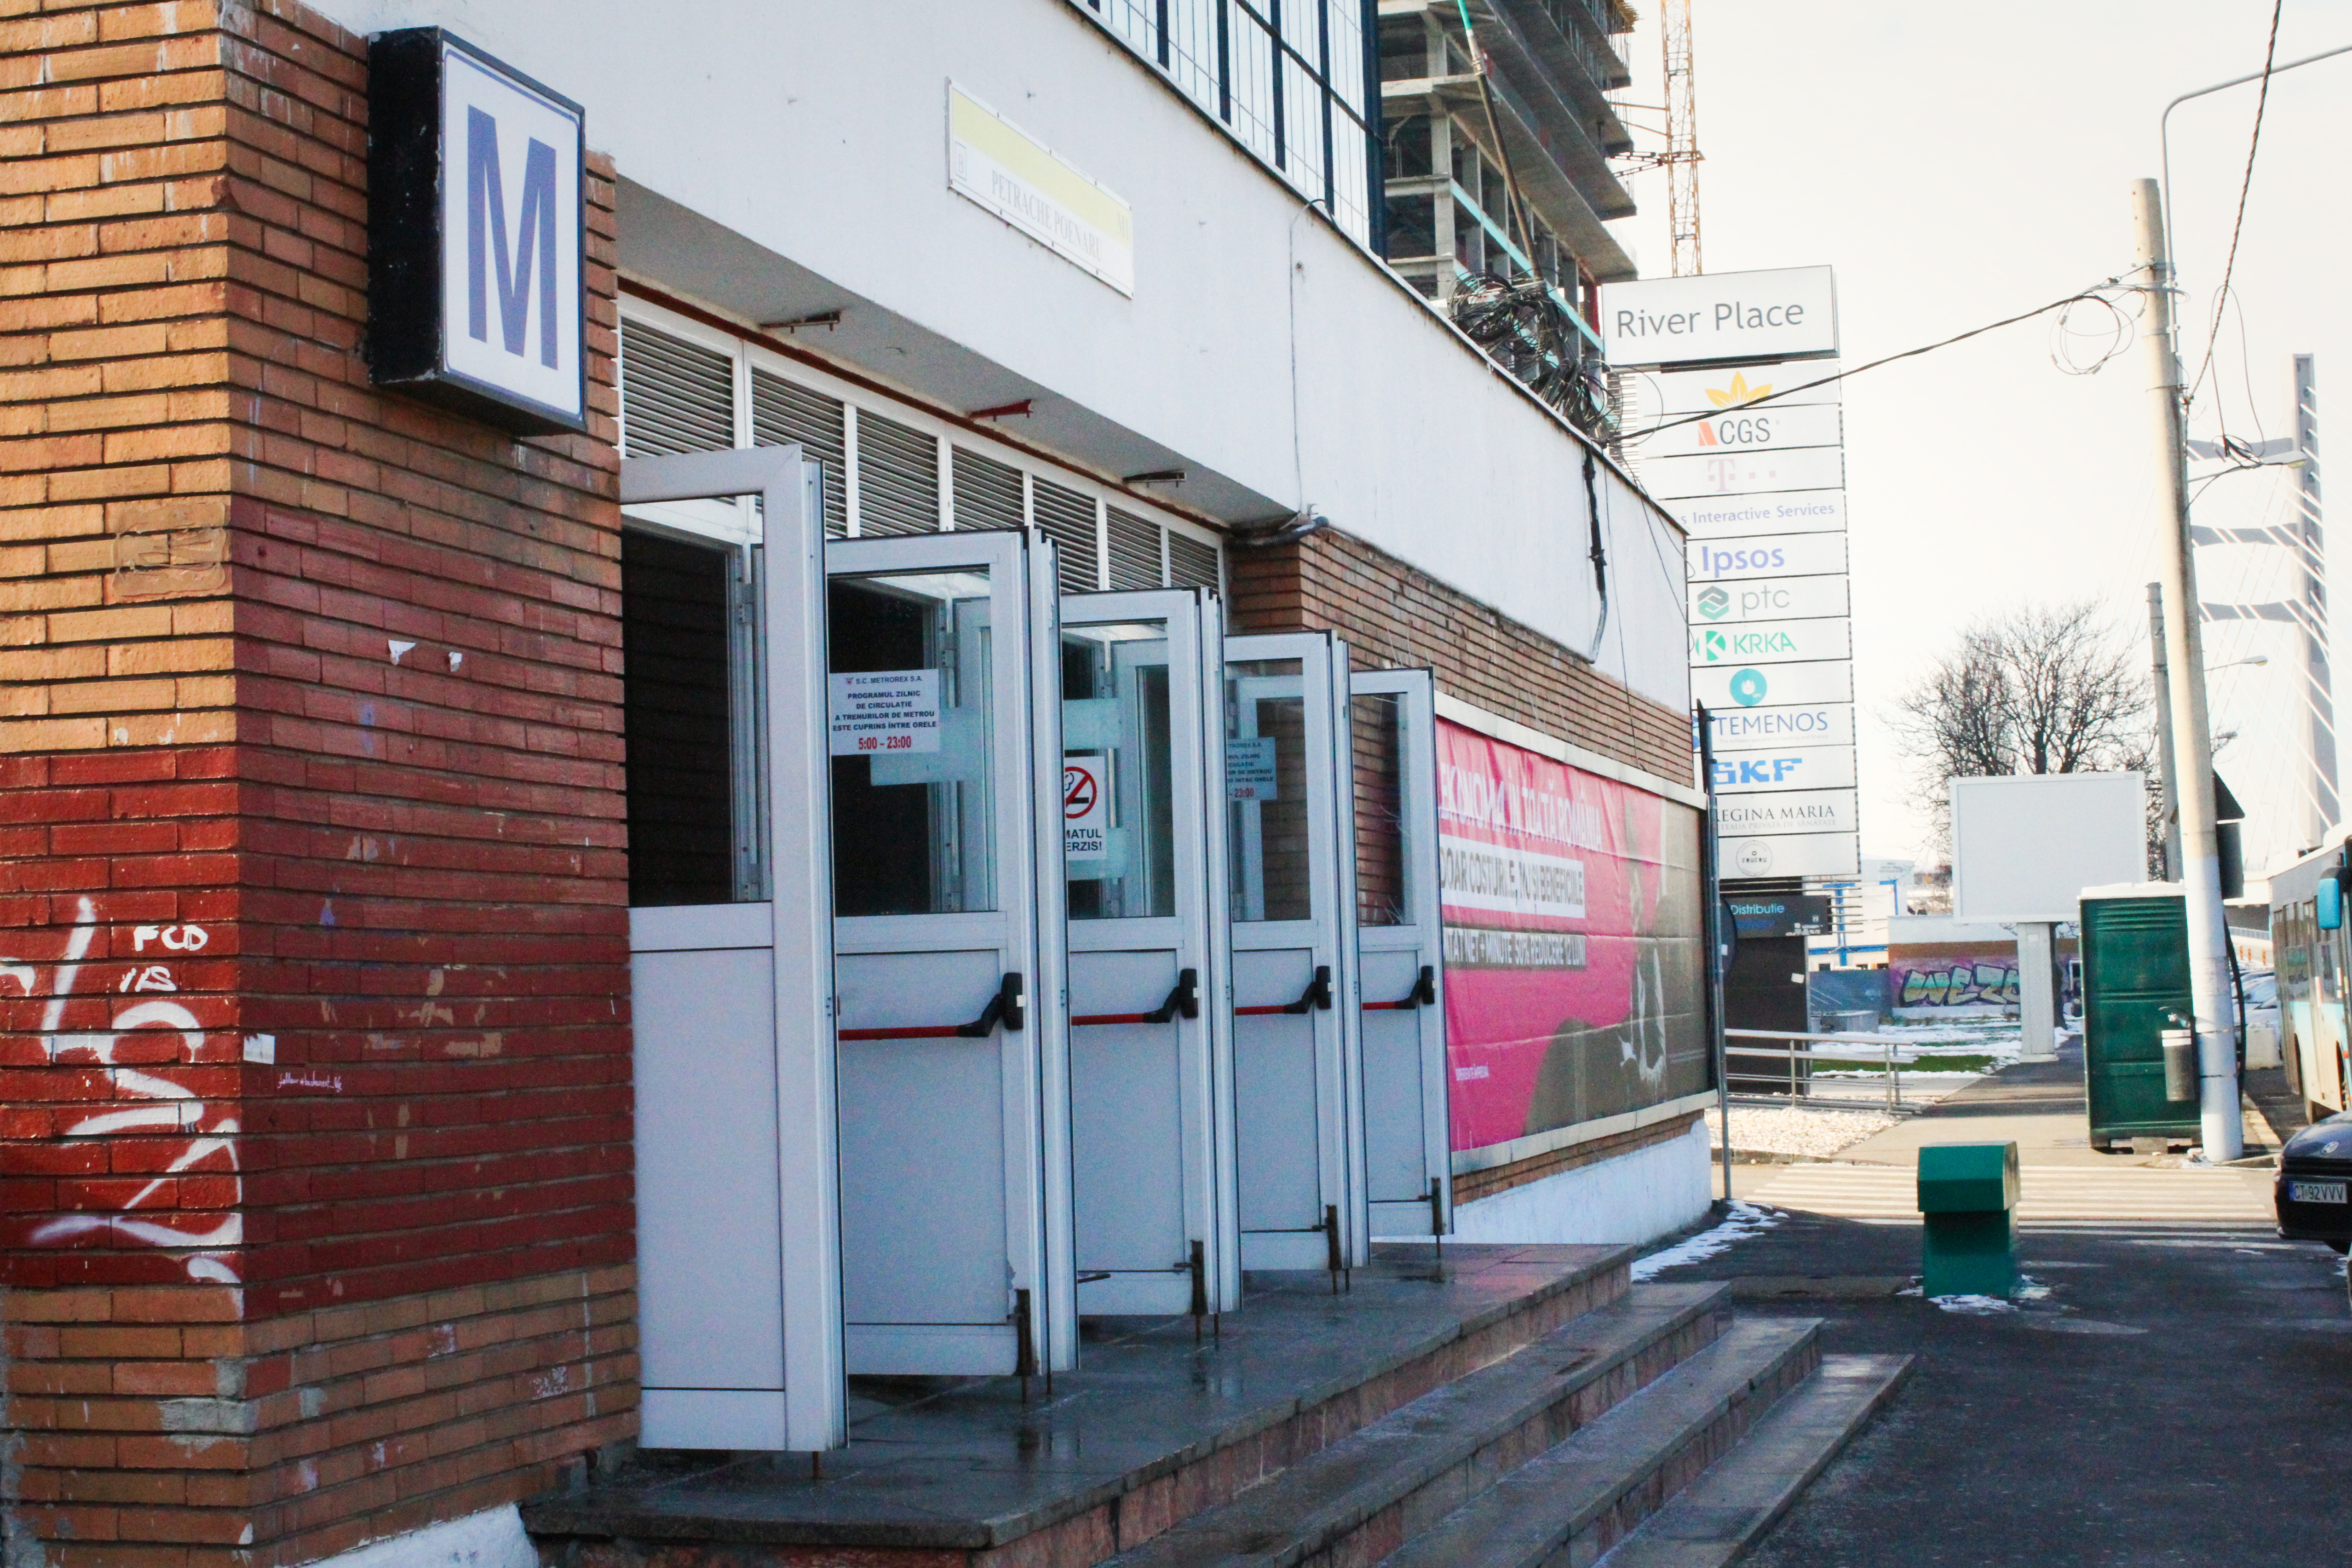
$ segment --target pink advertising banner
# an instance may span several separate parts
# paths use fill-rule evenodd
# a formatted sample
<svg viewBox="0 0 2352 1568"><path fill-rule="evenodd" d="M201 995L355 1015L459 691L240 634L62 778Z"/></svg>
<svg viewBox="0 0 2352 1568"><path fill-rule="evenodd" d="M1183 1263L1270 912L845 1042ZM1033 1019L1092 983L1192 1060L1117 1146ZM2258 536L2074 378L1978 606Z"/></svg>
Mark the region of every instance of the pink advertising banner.
<svg viewBox="0 0 2352 1568"><path fill-rule="evenodd" d="M1710 1086L1699 997L1698 811L1440 719L1436 727L1453 1147L1479 1148L1664 1102Z"/></svg>

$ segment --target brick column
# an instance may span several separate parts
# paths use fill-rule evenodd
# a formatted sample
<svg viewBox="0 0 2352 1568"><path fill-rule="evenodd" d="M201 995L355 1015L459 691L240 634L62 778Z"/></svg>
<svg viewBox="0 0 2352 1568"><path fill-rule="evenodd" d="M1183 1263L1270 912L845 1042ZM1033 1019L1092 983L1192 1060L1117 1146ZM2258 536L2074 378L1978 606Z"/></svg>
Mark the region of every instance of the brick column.
<svg viewBox="0 0 2352 1568"><path fill-rule="evenodd" d="M626 915L621 783L612 179L592 165L592 435L527 442L371 391L359 351L365 318L365 42L292 4L62 5L0 24L0 1320L6 1331L0 1519L9 1564L295 1563L543 1490L581 1456L635 1430Z"/></svg>

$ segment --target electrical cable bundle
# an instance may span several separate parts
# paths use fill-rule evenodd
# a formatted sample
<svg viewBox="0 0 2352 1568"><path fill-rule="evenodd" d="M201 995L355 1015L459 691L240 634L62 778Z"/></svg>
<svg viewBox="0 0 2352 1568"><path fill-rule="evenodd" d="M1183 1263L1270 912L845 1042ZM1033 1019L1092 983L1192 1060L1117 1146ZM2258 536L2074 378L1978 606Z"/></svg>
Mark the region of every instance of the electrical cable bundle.
<svg viewBox="0 0 2352 1568"><path fill-rule="evenodd" d="M1610 416L1605 384L1583 364L1582 340L1567 310L1540 277L1512 281L1493 274L1479 274L1458 286L1450 303L1454 322L1493 360L1538 396L1587 433L1601 433Z"/></svg>

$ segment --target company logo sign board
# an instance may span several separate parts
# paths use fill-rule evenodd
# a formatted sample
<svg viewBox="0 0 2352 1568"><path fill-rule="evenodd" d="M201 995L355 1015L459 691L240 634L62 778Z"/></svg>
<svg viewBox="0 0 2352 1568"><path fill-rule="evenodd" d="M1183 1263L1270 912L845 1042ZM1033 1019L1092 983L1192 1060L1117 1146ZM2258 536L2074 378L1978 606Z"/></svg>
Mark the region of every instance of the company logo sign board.
<svg viewBox="0 0 2352 1568"><path fill-rule="evenodd" d="M1728 878L1757 878L1771 876L1852 876L1859 873L1858 834L1852 832L1750 838L1738 837L1727 832L1719 840L1723 874Z"/></svg>
<svg viewBox="0 0 2352 1568"><path fill-rule="evenodd" d="M1695 667L1690 673L1694 697L1710 709L1757 708L1773 705L1845 703L1853 701L1852 662L1837 661L1775 665L1717 665Z"/></svg>
<svg viewBox="0 0 2352 1568"><path fill-rule="evenodd" d="M1789 449L1717 450L1696 455L1643 458L1639 468L1643 487L1661 499L1759 495L1762 493L1843 488L1844 482L1842 447L1832 445Z"/></svg>
<svg viewBox="0 0 2352 1568"><path fill-rule="evenodd" d="M1801 533L1843 532L1846 527L1846 507L1843 490L1830 489L1725 497L1679 497L1660 503L1692 538Z"/></svg>
<svg viewBox="0 0 2352 1568"><path fill-rule="evenodd" d="M950 188L1123 295L1134 292L1134 240L1132 210L1126 203L952 82L948 90Z"/></svg>
<svg viewBox="0 0 2352 1568"><path fill-rule="evenodd" d="M1712 666L1728 664L1769 664L1850 658L1851 653L1849 623L1843 617L1814 620L1769 622L1745 625L1704 625L1694 628L1691 634L1691 656L1694 666Z"/></svg>
<svg viewBox="0 0 2352 1568"><path fill-rule="evenodd" d="M1720 793L1753 793L1766 790L1852 789L1857 784L1854 747L1848 745L1780 748L1734 754L1717 754L1715 759L1715 787Z"/></svg>
<svg viewBox="0 0 2352 1568"><path fill-rule="evenodd" d="M1856 832L1856 790L1849 789L1761 792L1717 801L1717 819L1724 838L1761 836L1789 833Z"/></svg>
<svg viewBox="0 0 2352 1568"><path fill-rule="evenodd" d="M1843 576L1847 570L1846 540L1843 533L1758 538L1741 537L1692 542L1688 547L1688 578L1695 583L1788 577Z"/></svg>
<svg viewBox="0 0 2352 1568"><path fill-rule="evenodd" d="M1708 625L1727 625L1774 619L1795 620L1820 617L1844 617L1849 613L1848 578L1843 575L1769 579L1695 584L1690 589L1690 621L1695 630Z"/></svg>
<svg viewBox="0 0 2352 1568"><path fill-rule="evenodd" d="M1719 755L1760 750L1783 750L1801 746L1852 746L1854 741L1853 709L1843 703L1816 703L1802 705L1746 708L1709 708L1714 748Z"/></svg>
<svg viewBox="0 0 2352 1568"><path fill-rule="evenodd" d="M1640 444L1639 454L1645 478L1653 464L1666 458L1750 451L1839 445L1842 440L1842 407L1835 403L1784 407L1774 404L1709 413L1703 417L1682 414Z"/></svg>
<svg viewBox="0 0 2352 1568"><path fill-rule="evenodd" d="M1812 361L1783 365L1681 371L1633 371L1633 390L1646 413L1664 418L1758 405L1759 410L1840 402L1843 383L1835 379L1843 367L1837 361Z"/></svg>
<svg viewBox="0 0 2352 1568"><path fill-rule="evenodd" d="M436 27L381 33L370 43L369 360L372 380L520 434L585 430L584 113L581 106Z"/></svg>
<svg viewBox="0 0 2352 1568"><path fill-rule="evenodd" d="M1603 342L1611 363L1624 366L1668 366L1738 361L1786 360L1832 357L1839 351L1832 268L1818 267L1631 281L1604 287L1601 299Z"/></svg>

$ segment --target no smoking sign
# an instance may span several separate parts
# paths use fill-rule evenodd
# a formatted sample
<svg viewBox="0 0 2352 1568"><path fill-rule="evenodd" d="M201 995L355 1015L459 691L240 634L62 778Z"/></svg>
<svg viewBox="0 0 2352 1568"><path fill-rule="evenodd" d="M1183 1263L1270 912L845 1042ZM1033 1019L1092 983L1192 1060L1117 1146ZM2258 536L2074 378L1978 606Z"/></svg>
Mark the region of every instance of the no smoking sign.
<svg viewBox="0 0 2352 1568"><path fill-rule="evenodd" d="M1099 859L1107 855L1109 823L1108 758L1097 753L1065 757L1062 786L1066 857L1073 861Z"/></svg>

